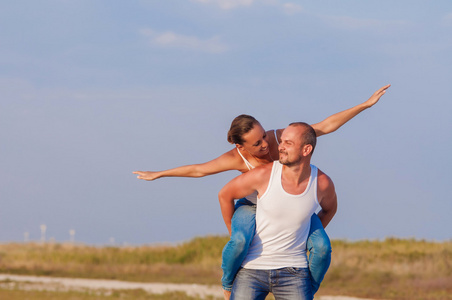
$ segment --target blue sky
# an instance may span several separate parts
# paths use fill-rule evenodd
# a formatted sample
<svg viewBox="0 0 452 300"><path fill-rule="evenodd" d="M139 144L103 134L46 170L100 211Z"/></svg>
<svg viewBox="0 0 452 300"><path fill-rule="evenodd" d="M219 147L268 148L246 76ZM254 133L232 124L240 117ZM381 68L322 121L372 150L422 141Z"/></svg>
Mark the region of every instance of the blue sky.
<svg viewBox="0 0 452 300"><path fill-rule="evenodd" d="M364 101L378 88L388 83L393 85L377 105L363 113L335 133L320 138L313 162L334 180L339 200L339 211L326 230L331 238L378 239L390 236L434 240L451 239L452 122L452 3L448 1L313 1L252 0L97 1L44 0L0 2L0 139L0 242L22 241L27 231L31 240L40 240L40 224L47 224L46 238L69 241L69 230L74 229L76 241L94 244L108 244L113 237L116 244L140 244L184 241L196 236L227 233L221 217L217 196L219 188L239 173L231 172L198 179L184 178L165 178L152 182L139 181L131 172L135 170L158 170L209 160L229 150L226 133L232 119L243 112L255 116L266 129L283 128L292 121L315 123L334 113Z"/></svg>

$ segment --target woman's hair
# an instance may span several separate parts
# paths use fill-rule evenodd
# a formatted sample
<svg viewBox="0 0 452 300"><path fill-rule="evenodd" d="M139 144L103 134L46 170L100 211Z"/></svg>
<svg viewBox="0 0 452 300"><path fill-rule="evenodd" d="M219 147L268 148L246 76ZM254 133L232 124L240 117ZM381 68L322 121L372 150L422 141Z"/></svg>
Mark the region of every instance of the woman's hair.
<svg viewBox="0 0 452 300"><path fill-rule="evenodd" d="M252 129L253 129L255 124L260 124L255 118L249 115L248 115L243 114L238 116L232 121L231 126L228 132L227 139L229 143L234 144L238 144L242 145L244 142L243 135L247 133Z"/></svg>

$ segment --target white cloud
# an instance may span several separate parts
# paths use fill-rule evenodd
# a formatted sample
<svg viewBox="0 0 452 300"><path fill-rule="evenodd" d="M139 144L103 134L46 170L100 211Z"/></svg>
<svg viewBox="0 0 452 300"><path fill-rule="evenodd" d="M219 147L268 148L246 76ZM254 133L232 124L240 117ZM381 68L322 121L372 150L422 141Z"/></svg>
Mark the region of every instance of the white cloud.
<svg viewBox="0 0 452 300"><path fill-rule="evenodd" d="M221 9L228 10L241 6L248 6L252 5L255 0L194 0L194 1L203 3L208 4L214 4L218 5Z"/></svg>
<svg viewBox="0 0 452 300"><path fill-rule="evenodd" d="M221 53L227 51L227 46L221 42L220 38L216 36L208 39L201 39L195 36L180 35L171 31L161 32L157 32L151 29L142 29L141 34L149 38L152 45L163 47L176 48L188 49L198 51L210 53Z"/></svg>
<svg viewBox="0 0 452 300"><path fill-rule="evenodd" d="M283 3L283 8L285 13L291 15L299 13L303 11L303 7L301 5L294 3L289 2L284 4Z"/></svg>

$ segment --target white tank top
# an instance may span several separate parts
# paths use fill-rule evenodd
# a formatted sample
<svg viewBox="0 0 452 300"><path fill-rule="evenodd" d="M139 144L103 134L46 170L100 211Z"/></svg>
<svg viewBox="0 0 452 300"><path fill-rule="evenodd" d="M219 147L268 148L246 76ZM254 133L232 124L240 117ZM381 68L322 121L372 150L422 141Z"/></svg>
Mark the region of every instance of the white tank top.
<svg viewBox="0 0 452 300"><path fill-rule="evenodd" d="M238 152L245 164L249 171L250 170L256 168L243 156L238 148L236 148ZM245 197L246 199L254 204L257 204L257 191ZM275 136L276 142L279 146L276 130L273 130Z"/></svg>
<svg viewBox="0 0 452 300"><path fill-rule="evenodd" d="M252 269L277 269L287 267L295 267L304 268L308 266L306 254L306 242L310 228L310 222L312 214L316 211L319 206L317 195L317 167L311 164L311 173L306 190L302 194L296 195L289 194L283 189L281 181L282 169L282 165L278 161L274 161L268 188L258 200L256 215L256 233L253 239L247 255L241 267Z"/></svg>

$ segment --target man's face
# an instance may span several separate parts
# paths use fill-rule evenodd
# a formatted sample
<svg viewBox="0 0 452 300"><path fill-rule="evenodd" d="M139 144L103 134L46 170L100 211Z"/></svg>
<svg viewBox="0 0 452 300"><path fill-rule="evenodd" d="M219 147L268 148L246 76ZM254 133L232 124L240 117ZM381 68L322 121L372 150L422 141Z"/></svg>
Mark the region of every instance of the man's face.
<svg viewBox="0 0 452 300"><path fill-rule="evenodd" d="M281 142L279 146L279 161L281 164L290 166L298 163L303 159L302 152L303 143L301 137L304 129L298 126L288 126L283 132L281 136Z"/></svg>
<svg viewBox="0 0 452 300"><path fill-rule="evenodd" d="M243 135L244 141L243 146L248 152L254 156L259 157L263 157L269 153L269 147L265 130L259 124L255 124L255 126L247 133Z"/></svg>

